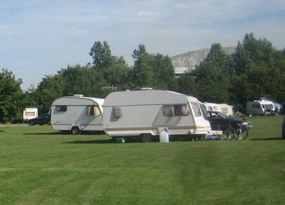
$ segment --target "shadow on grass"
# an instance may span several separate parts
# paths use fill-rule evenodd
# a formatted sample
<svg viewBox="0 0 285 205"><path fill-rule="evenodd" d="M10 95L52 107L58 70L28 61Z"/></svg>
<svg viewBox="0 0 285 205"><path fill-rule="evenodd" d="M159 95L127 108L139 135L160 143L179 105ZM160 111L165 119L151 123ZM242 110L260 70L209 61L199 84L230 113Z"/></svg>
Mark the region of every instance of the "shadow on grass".
<svg viewBox="0 0 285 205"><path fill-rule="evenodd" d="M22 135L42 135L40 136L45 135L64 135L73 136L77 136L84 135L82 136L89 135L103 135L106 133L102 132L83 132L77 135L73 135L69 132L42 132L40 133L25 133Z"/></svg>
<svg viewBox="0 0 285 205"><path fill-rule="evenodd" d="M110 139L99 139L97 140L77 140L68 142L64 142L64 144L108 144L112 143L112 140Z"/></svg>
<svg viewBox="0 0 285 205"><path fill-rule="evenodd" d="M262 138L255 138L249 139L252 141L272 141L285 140L284 138L280 137L266 137Z"/></svg>
<svg viewBox="0 0 285 205"><path fill-rule="evenodd" d="M45 135L69 135L67 133L53 132L46 132L44 133L25 133L22 135L42 135L40 136Z"/></svg>

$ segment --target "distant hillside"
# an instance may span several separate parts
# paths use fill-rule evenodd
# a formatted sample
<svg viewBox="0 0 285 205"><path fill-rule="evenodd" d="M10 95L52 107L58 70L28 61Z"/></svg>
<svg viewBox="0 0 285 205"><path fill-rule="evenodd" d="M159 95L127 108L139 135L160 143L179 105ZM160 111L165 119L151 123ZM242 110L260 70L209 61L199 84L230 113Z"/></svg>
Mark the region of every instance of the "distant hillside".
<svg viewBox="0 0 285 205"><path fill-rule="evenodd" d="M186 72L187 71L191 71L195 69L195 67L199 65L206 57L210 50L210 48L206 48L206 49L197 50L184 53L171 57L172 63L175 69L175 73L176 75L180 75ZM223 47L224 52L229 55L234 53L236 48L234 47Z"/></svg>

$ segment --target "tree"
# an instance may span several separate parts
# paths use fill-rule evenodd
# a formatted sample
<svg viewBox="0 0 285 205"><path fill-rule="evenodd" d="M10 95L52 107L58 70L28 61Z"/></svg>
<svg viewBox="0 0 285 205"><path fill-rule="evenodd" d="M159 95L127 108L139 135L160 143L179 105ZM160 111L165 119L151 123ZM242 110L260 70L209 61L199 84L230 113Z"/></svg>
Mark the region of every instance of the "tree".
<svg viewBox="0 0 285 205"><path fill-rule="evenodd" d="M267 96L275 100L280 99L278 100L284 99L284 95L281 92L284 86L281 86L284 81L282 78L284 71L285 62L281 52L276 51L268 40L264 39L256 39L252 33L250 34L246 34L242 43L238 43L236 52L233 56L234 62L234 73L235 75L232 81L232 98L235 103L244 108L246 101L259 99L261 97Z"/></svg>
<svg viewBox="0 0 285 205"><path fill-rule="evenodd" d="M22 80L20 79L16 79L15 76L12 72L5 69L2 69L0 73L0 121L1 123L10 122L17 118L17 114L19 117L19 113L21 113L23 109L21 101L23 94L21 88Z"/></svg>
<svg viewBox="0 0 285 205"><path fill-rule="evenodd" d="M133 87L136 88L146 87L150 87L160 89L174 89L176 86L176 82L174 70L171 60L168 56L164 56L161 54L149 54L146 50L144 45L140 44L137 49L134 50L133 55L134 63L134 67L132 73L132 80L134 83Z"/></svg>
<svg viewBox="0 0 285 205"><path fill-rule="evenodd" d="M230 57L224 53L220 45L221 44L213 44L206 58L196 69L193 75L195 78L195 82L199 85L195 87L197 87L198 91L198 96L201 100L206 101L221 103L222 102L228 102L230 99L230 93L232 73L233 73L231 67L232 61Z"/></svg>
<svg viewBox="0 0 285 205"><path fill-rule="evenodd" d="M61 96L63 96L64 90L64 83L62 78L58 75L53 75L55 76L50 75L44 77L38 86L35 92L35 96L37 100L39 107L39 111L45 113L49 111L53 101L57 98Z"/></svg>
<svg viewBox="0 0 285 205"><path fill-rule="evenodd" d="M127 82L127 80L128 74L130 70L126 62L123 57L119 57L113 56L109 46L107 42L105 40L102 44L100 41L96 41L91 49L90 54L90 55L93 59L93 63L94 67L97 71L102 73L104 79L105 79L106 83L105 87L115 87L118 89L123 89L127 87L128 87Z"/></svg>
<svg viewBox="0 0 285 205"><path fill-rule="evenodd" d="M154 78L155 79L153 85L155 87L161 89L169 89L171 90L176 89L176 80L175 75L174 68L172 64L171 59L167 56L163 56L163 55L158 53L158 54L150 56L152 57L153 79Z"/></svg>
<svg viewBox="0 0 285 205"><path fill-rule="evenodd" d="M108 68L112 63L112 56L110 48L107 42L105 40L102 44L100 41L96 41L92 47L89 54L93 59L93 64L96 69L101 69Z"/></svg>
<svg viewBox="0 0 285 205"><path fill-rule="evenodd" d="M154 78L152 70L152 62L151 55L147 53L146 49L144 45L140 44L138 47L138 49L135 49L132 56L134 60L134 64L133 71L132 79L135 83L135 88L148 87L152 87L153 85L153 78Z"/></svg>

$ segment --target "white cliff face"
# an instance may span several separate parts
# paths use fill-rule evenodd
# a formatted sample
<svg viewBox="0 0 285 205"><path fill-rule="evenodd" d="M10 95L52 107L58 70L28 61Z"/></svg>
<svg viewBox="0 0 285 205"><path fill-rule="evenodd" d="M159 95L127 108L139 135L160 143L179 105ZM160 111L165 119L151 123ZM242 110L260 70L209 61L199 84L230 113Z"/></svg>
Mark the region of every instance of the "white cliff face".
<svg viewBox="0 0 285 205"><path fill-rule="evenodd" d="M204 49L193 51L188 52L171 57L172 63L174 67L176 76L177 75L180 75L186 72L190 72L194 70L196 66L198 66L206 57L210 50L210 48L205 48L207 49ZM236 48L234 47L222 47L223 51L227 54L230 55L234 53Z"/></svg>

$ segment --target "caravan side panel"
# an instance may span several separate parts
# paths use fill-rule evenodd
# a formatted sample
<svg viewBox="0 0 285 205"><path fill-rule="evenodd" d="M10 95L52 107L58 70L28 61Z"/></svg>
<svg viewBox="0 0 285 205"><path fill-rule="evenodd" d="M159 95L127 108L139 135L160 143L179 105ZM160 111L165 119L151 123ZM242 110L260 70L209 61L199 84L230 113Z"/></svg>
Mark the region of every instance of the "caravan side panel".
<svg viewBox="0 0 285 205"><path fill-rule="evenodd" d="M131 135L139 135L144 133L148 133L152 135L159 135L159 128L165 128L165 127L169 129L170 134L187 134L191 128L193 131L195 127L193 118L191 112L186 116L166 116L164 112L165 107L170 105L137 105L135 106L104 107L104 126L106 133L112 136ZM115 117L115 109L120 109L121 115L120 117Z"/></svg>

